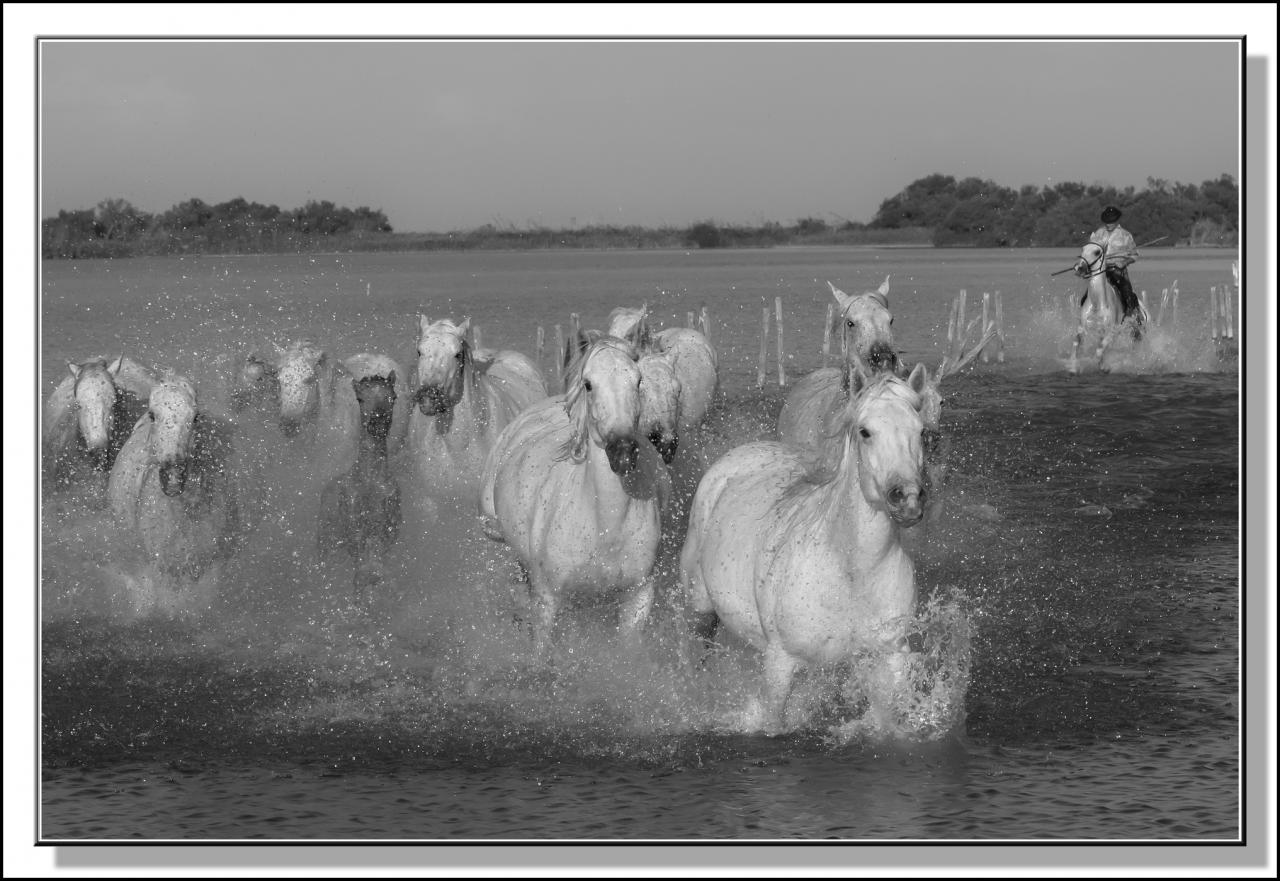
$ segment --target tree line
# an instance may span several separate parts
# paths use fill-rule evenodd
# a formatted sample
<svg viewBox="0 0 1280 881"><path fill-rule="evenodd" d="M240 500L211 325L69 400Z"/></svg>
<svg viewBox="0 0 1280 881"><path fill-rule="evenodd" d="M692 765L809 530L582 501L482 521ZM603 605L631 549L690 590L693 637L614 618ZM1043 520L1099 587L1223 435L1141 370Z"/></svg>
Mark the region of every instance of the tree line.
<svg viewBox="0 0 1280 881"><path fill-rule="evenodd" d="M869 226L882 229L928 227L935 246L1016 247L1053 247L1077 245L1099 226L1102 209L1112 204L1122 210L1122 224L1140 243L1163 237L1162 246L1238 246L1239 187L1227 173L1198 185L1148 178L1145 190L1066 182L1043 187L1028 185L1016 190L974 176L957 181L953 176L934 173L913 182L897 194L883 201Z"/></svg>
<svg viewBox="0 0 1280 881"><path fill-rule="evenodd" d="M71 258L214 253L259 253L310 250L341 237L352 240L394 232L384 212L366 207L346 208L329 201L309 201L301 208L286 210L238 198L210 206L198 197L186 200L161 213L151 214L138 209L125 199L109 197L92 209L62 212L41 222L42 255L47 258Z"/></svg>
<svg viewBox="0 0 1280 881"><path fill-rule="evenodd" d="M1238 246L1239 188L1230 174L1196 185L1149 178L1145 190L1066 182L1043 187L1028 185L1015 190L990 181L932 173L883 201L870 223L805 216L790 224L733 225L706 218L683 228L594 225L564 229L489 223L471 230L436 233L395 233L382 210L340 207L329 201L312 201L291 211L238 198L212 206L195 197L158 214L148 214L121 198L106 199L92 209L64 211L42 221L42 255L47 259L185 254L274 253L319 250L373 251L591 248L712 248L796 245L910 245L944 247L1070 247L1079 245L1100 224L1099 215L1106 205L1116 205L1125 214L1121 222L1142 243L1163 237L1162 246Z"/></svg>

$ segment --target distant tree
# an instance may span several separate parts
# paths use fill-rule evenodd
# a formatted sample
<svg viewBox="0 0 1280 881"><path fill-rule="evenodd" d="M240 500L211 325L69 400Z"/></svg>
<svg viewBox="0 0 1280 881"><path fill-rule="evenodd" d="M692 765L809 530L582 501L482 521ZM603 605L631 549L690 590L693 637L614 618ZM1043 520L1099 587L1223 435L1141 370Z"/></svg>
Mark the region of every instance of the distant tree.
<svg viewBox="0 0 1280 881"><path fill-rule="evenodd" d="M709 221L704 221L695 224L688 229L685 236L686 242L700 248L714 248L722 246L722 237L720 228L714 223Z"/></svg>

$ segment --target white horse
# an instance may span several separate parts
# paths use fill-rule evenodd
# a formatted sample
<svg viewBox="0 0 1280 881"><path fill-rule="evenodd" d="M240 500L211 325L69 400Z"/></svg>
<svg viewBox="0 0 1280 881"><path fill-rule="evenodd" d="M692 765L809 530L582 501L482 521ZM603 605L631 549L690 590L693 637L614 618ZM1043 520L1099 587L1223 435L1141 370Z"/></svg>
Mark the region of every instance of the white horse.
<svg viewBox="0 0 1280 881"><path fill-rule="evenodd" d="M669 364L679 382L679 417L681 434L687 435L697 430L714 402L719 386L718 357L714 348L702 333L692 328L676 327L653 331L648 320L649 312L647 307L618 307L611 311L607 334L631 341L643 355L654 353Z"/></svg>
<svg viewBox="0 0 1280 881"><path fill-rule="evenodd" d="M536 657L546 659L557 612L566 599L574 596L627 594L620 611L620 626L633 635L647 618L654 596L653 572L661 533L660 513L669 493L669 479L659 454L637 428L640 411L640 373L634 348L623 340L605 337L592 344L573 375L566 396L549 399L528 409L505 429L484 465L480 506L483 527L490 536L505 541L515 552L528 579L535 606L533 622Z"/></svg>
<svg viewBox="0 0 1280 881"><path fill-rule="evenodd" d="M354 563L355 601L367 609L373 600L372 591L383 578L385 555L398 539L401 523L401 496L399 483L388 466L388 440L394 429L397 404L403 397L394 367L376 360L353 364L349 358L347 364L354 366L353 388L361 409L362 430L360 448L355 462L347 473L330 481L322 491L320 521L317 535L318 557L323 566L333 565L335 554L345 550Z"/></svg>
<svg viewBox="0 0 1280 881"><path fill-rule="evenodd" d="M731 633L763 652L762 728L781 731L794 674L804 665L830 665L863 653L873 656L879 674L892 684L901 678L907 642L906 624L916 600L913 563L900 546L899 529L916 524L923 516L924 492L920 407L926 372L919 364L907 381L885 373L868 380L858 371L842 424L842 455L833 471L818 470L794 447L774 442L757 442L735 448L711 466L695 494L687 539L681 557L681 582L696 620L695 630L709 638L718 619ZM871 694L872 713L885 712Z"/></svg>
<svg viewBox="0 0 1280 881"><path fill-rule="evenodd" d="M57 386L45 405L42 429L42 460L44 479L48 481L63 479L83 460L103 474L108 473L137 420L146 409L155 380L146 369L122 355L113 361L100 356L78 364L67 361L69 375Z"/></svg>
<svg viewBox="0 0 1280 881"><path fill-rule="evenodd" d="M233 426L229 421L200 411L194 386L185 378L169 372L152 388L147 412L138 422L111 470L107 495L116 525L140 544L144 561L131 597L135 612L193 612L207 609L213 599L220 565L239 548L253 519L246 472L239 471L233 448Z"/></svg>
<svg viewBox="0 0 1280 881"><path fill-rule="evenodd" d="M1094 356L1101 371L1105 372L1109 369L1104 360L1120 329L1127 325L1135 340L1140 337L1141 325L1149 322L1149 314L1139 299L1135 313L1126 317L1120 297L1106 277L1106 252L1101 245L1091 242L1085 244L1075 265L1076 274L1087 280L1087 288L1081 299L1076 330L1068 370L1072 373L1080 372L1079 355L1086 338L1097 338Z"/></svg>
<svg viewBox="0 0 1280 881"><path fill-rule="evenodd" d="M279 425L284 437L301 441L310 457L309 471L325 481L344 472L356 458L360 436L360 412L348 368L309 338L301 338L279 352L276 364L279 400Z"/></svg>
<svg viewBox="0 0 1280 881"><path fill-rule="evenodd" d="M529 358L515 351L474 350L469 337L470 318L456 324L446 318L433 322L420 314L417 348L418 363L408 386L414 407L409 419L407 451L425 493L474 503L485 458L503 429L527 406L548 396L540 370Z"/></svg>
<svg viewBox="0 0 1280 881"><path fill-rule="evenodd" d="M835 434L834 427L848 403L850 395L850 375L856 370L894 373L901 367L894 344L888 298L890 277L886 277L878 289L850 296L828 282L838 307L835 320L838 324L844 363L841 367L821 368L805 376L788 392L778 419L778 439L816 454L831 451L824 464L831 466L839 451L827 443Z"/></svg>

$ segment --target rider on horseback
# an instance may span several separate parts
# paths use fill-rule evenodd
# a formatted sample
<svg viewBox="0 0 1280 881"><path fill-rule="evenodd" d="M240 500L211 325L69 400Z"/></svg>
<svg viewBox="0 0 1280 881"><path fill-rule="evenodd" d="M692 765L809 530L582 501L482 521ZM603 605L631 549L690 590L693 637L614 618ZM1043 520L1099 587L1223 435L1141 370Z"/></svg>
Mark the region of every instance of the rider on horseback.
<svg viewBox="0 0 1280 881"><path fill-rule="evenodd" d="M1127 268L1139 256L1134 237L1118 223L1122 214L1115 206L1109 206L1100 214L1103 225L1091 235L1090 242L1102 246L1104 255L1106 276L1120 298L1125 318L1133 315L1135 323L1142 323L1142 310L1129 278ZM1091 269L1082 257L1077 261L1075 269L1077 275L1088 277Z"/></svg>

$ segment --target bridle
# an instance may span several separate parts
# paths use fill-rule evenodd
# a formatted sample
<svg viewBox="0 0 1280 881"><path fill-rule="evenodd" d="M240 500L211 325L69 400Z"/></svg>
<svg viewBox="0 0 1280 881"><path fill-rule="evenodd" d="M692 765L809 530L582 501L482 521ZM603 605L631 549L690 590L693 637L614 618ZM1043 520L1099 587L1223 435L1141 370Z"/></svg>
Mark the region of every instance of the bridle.
<svg viewBox="0 0 1280 881"><path fill-rule="evenodd" d="M1099 255L1095 261L1086 261L1086 269L1090 273L1084 277L1091 278L1104 273L1105 271L1105 258L1106 254L1105 249L1100 248Z"/></svg>

